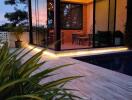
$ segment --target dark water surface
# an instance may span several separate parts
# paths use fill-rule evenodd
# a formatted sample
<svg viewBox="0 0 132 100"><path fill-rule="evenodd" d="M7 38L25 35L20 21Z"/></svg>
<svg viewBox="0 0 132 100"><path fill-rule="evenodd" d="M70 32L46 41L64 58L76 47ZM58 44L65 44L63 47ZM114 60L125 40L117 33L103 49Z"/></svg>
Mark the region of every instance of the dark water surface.
<svg viewBox="0 0 132 100"><path fill-rule="evenodd" d="M132 76L132 51L126 51L128 52L124 52L114 53L104 54L89 56L76 57L73 59L75 59L86 62L99 66L105 68L115 71L119 72Z"/></svg>

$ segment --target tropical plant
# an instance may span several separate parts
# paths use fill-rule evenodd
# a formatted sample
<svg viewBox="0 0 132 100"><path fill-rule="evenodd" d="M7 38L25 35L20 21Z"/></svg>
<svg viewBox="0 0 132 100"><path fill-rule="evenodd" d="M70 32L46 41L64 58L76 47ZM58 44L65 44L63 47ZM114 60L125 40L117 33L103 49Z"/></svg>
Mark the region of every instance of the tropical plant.
<svg viewBox="0 0 132 100"><path fill-rule="evenodd" d="M15 44L16 49L17 48L21 48L22 46L22 42L21 38L24 32L24 29L22 25L16 26L8 25L7 28L10 32L12 34L13 34L16 39Z"/></svg>
<svg viewBox="0 0 132 100"><path fill-rule="evenodd" d="M69 64L46 69L42 71L35 74L34 71L41 67L45 62L46 61L40 62L41 56L44 50L43 50L38 53L33 55L32 57L25 61L22 61L26 55L32 51L33 49L26 51L24 50L26 49L17 49L11 52L8 47L8 46L7 42L2 48L0 48L0 91L0 99L3 100L76 100L77 98L82 99L77 96L71 93L73 92L72 89L69 89L65 88L65 84L70 81L74 79L80 78L80 76L74 76L58 79L57 79L54 81L52 81L43 83L39 82L43 79L43 80L55 75L53 72L61 68L67 67L68 66L73 64ZM21 53L24 52L26 53Z"/></svg>
<svg viewBox="0 0 132 100"><path fill-rule="evenodd" d="M17 41L21 41L21 38L24 32L24 30L22 26L16 26L18 27L14 27L13 30L14 30L13 33Z"/></svg>

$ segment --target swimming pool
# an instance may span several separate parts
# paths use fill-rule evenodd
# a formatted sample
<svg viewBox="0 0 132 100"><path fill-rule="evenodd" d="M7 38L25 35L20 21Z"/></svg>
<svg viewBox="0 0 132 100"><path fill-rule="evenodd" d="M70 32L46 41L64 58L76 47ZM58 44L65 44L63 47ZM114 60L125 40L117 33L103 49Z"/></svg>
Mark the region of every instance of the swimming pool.
<svg viewBox="0 0 132 100"><path fill-rule="evenodd" d="M89 63L105 68L115 71L119 72L132 76L132 51L128 51L126 52L113 53L105 54L95 55L89 56L75 57L75 59Z"/></svg>

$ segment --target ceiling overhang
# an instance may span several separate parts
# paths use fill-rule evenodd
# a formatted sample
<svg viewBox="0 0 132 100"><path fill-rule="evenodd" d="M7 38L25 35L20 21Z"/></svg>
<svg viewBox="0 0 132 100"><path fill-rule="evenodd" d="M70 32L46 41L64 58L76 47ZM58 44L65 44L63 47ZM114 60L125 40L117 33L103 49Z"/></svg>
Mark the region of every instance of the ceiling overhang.
<svg viewBox="0 0 132 100"><path fill-rule="evenodd" d="M84 4L88 4L93 2L93 0L60 0L63 2L75 3Z"/></svg>

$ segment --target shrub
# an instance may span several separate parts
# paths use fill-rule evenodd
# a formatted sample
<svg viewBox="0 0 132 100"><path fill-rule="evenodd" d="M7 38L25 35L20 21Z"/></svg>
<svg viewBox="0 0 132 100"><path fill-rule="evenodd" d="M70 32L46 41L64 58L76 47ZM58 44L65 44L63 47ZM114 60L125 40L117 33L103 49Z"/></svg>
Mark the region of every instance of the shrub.
<svg viewBox="0 0 132 100"><path fill-rule="evenodd" d="M46 82L48 83L39 84L42 79L45 79L50 77L54 75L55 74L50 74L57 70L61 68L67 67L68 66L72 64L70 64L64 65L52 68L48 68L38 73L34 74L32 74L33 72L42 66L45 62L39 62L41 58L41 56L44 50L43 50L38 53L34 55L30 58L24 62L21 62L24 57L33 50L30 50L23 54L21 53L26 49L18 49L14 51L10 52L9 48L7 43L1 48L0 49L0 99L3 100L73 100L78 98L81 99L81 98L77 96L72 94L73 89L68 89L64 87L66 83L74 79L80 78L80 76L73 76L55 80L56 81Z"/></svg>

